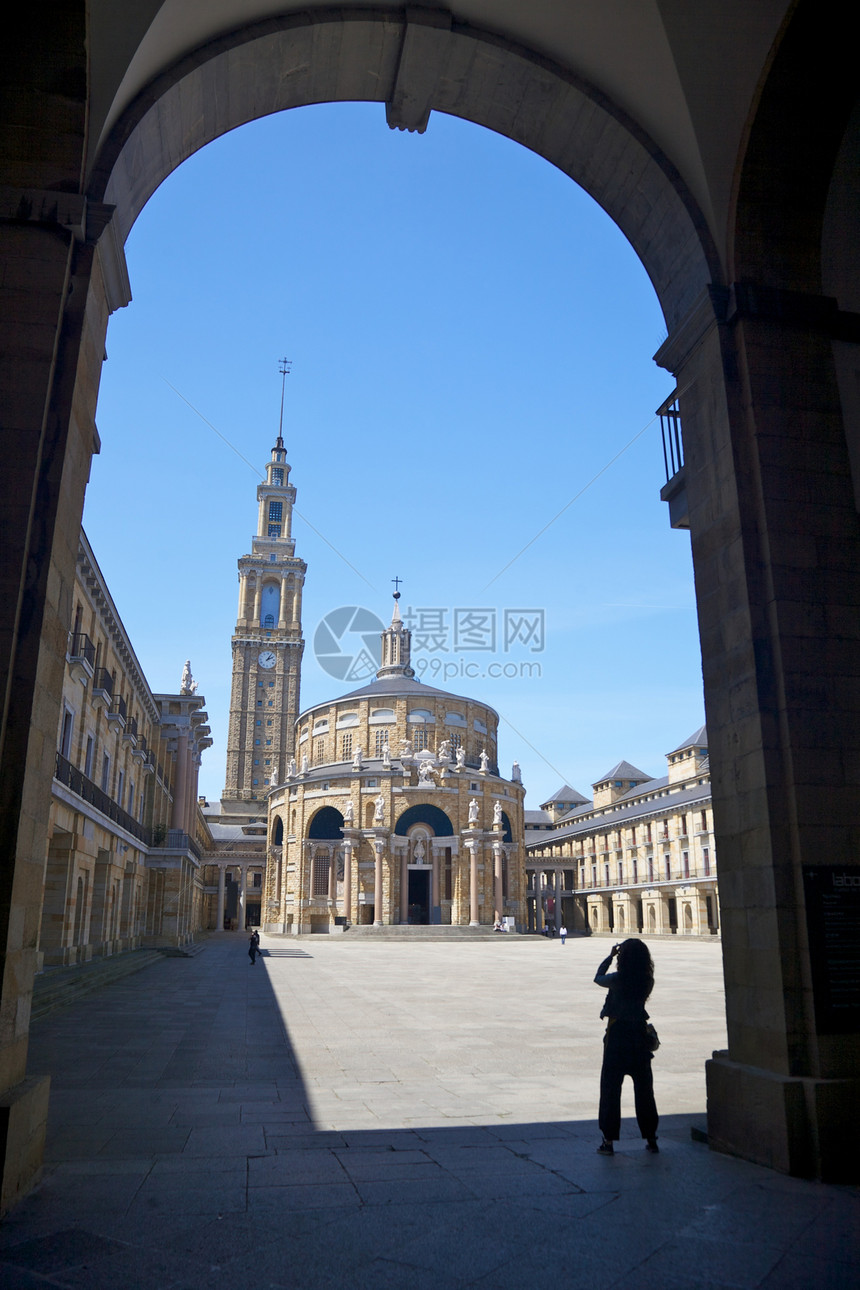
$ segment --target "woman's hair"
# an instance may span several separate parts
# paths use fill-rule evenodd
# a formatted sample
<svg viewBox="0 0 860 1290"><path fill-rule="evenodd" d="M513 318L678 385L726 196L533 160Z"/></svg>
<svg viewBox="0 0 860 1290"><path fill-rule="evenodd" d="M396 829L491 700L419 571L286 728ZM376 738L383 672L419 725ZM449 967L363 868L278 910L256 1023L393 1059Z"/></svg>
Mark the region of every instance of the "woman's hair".
<svg viewBox="0 0 860 1290"><path fill-rule="evenodd" d="M654 966L646 944L640 940L631 938L624 941L619 948L617 956L618 987L625 996L646 1001L653 990L654 980Z"/></svg>

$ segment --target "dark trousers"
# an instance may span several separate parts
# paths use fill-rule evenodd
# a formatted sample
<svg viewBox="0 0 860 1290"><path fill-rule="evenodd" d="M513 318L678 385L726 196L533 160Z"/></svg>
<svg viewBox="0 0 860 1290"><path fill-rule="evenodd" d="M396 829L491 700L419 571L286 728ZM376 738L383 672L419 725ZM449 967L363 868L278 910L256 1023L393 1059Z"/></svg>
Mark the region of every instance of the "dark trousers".
<svg viewBox="0 0 860 1290"><path fill-rule="evenodd" d="M600 1084L599 1127L604 1137L611 1141L620 1137L620 1109L622 1085L626 1074L633 1079L636 1117L642 1138L653 1139L657 1133L658 1117L653 1090L652 1060L650 1052L640 1043L634 1044L615 1041L610 1030L605 1042Z"/></svg>

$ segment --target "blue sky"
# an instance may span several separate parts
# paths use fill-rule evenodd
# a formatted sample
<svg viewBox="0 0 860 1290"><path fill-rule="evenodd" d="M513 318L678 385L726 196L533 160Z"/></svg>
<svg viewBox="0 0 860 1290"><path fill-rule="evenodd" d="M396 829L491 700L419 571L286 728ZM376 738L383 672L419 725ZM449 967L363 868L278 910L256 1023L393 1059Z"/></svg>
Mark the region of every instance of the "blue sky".
<svg viewBox="0 0 860 1290"><path fill-rule="evenodd" d="M237 558L248 551L256 520L256 473L241 457L262 470L277 431L280 396L279 357L289 356L284 435L297 491L296 552L309 563L304 601L303 707L355 688L328 675L313 655L319 620L341 606L360 606L388 619L393 576L403 578L401 606L438 628L413 661L429 683L486 700L501 713L500 765L519 759L532 808L566 780L582 791L622 757L657 776L665 771L664 755L703 721L701 670L689 538L670 529L659 491L665 477L655 409L671 391L671 378L651 361L666 333L658 302L633 251L600 209L564 175L518 145L471 124L434 114L424 137L388 130L381 105L314 106L254 122L205 147L168 178L143 211L126 245L134 302L111 318L97 417L103 450L93 464L83 523L153 690L176 689L187 656L207 701L215 743L204 759L200 791L217 798L223 785Z"/></svg>

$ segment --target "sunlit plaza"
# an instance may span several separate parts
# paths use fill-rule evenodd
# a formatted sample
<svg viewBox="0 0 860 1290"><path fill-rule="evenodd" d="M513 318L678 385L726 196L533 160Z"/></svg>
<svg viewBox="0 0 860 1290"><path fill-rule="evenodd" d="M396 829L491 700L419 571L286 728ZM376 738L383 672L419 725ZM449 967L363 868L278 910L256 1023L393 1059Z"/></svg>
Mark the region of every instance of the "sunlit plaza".
<svg viewBox="0 0 860 1290"><path fill-rule="evenodd" d="M168 958L45 1017L31 1028L30 1072L52 1075L51 1109L43 1180L0 1228L0 1276L5 1286L122 1287L531 1286L546 1278L568 1287L839 1287L857 1283L857 1190L801 1181L710 1151L705 1142L705 1059L726 1044L721 949L717 942L652 940L657 984L648 1008L663 1042L654 1060L661 1154L647 1155L633 1120L632 1096L625 1085L622 1134L613 1160L596 1156L602 993L591 980L610 943L597 937L559 940L501 934L472 944L361 940L342 937L263 938L262 957L251 965L242 935L210 935L201 954Z"/></svg>

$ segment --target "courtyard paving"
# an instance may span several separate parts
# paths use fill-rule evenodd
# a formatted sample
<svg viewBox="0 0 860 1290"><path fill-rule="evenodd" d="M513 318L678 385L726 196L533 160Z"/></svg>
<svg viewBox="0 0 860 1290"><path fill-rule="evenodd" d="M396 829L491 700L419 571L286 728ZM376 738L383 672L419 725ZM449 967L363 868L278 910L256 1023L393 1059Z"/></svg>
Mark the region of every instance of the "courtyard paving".
<svg viewBox="0 0 860 1290"><path fill-rule="evenodd" d="M341 938L263 939L263 957L251 967L243 936L217 935L195 959L169 958L88 996L33 1026L29 1069L53 1077L44 1179L0 1226L0 1284L7 1290L41 1287L290 1290L323 1287L587 1287L591 1290L681 1290L691 1287L832 1290L860 1285L860 1190L798 1181L712 1152L690 1134L705 1123L704 1060L725 1042L720 947L691 941L653 941L658 982L649 1009L663 1041L654 1063L662 1154L647 1156L629 1118L613 1159L595 1155L602 993L591 981L608 942L515 937L475 943L370 943Z"/></svg>

